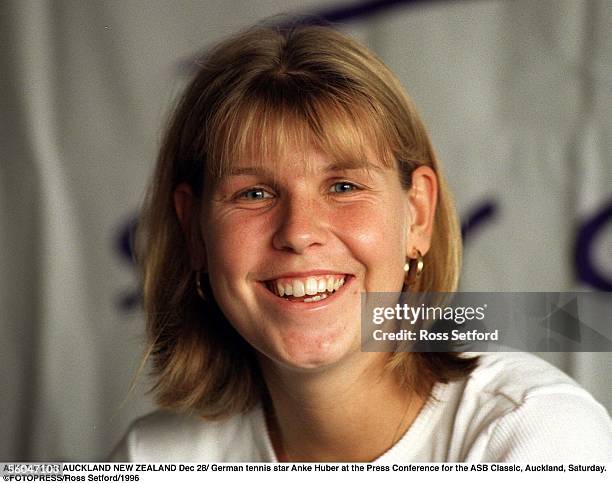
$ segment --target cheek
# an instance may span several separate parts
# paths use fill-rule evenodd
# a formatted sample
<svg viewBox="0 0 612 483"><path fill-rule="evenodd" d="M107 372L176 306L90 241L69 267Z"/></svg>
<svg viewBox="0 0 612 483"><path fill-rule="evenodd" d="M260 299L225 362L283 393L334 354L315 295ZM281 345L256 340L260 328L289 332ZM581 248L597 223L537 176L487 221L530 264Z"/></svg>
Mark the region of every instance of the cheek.
<svg viewBox="0 0 612 483"><path fill-rule="evenodd" d="M346 209L335 226L343 234L342 238L353 256L363 266L363 289L369 292L394 292L402 290L405 275L403 268L405 261L407 237L405 214L391 205L378 206L367 209L363 207Z"/></svg>
<svg viewBox="0 0 612 483"><path fill-rule="evenodd" d="M219 276L241 274L249 269L254 260L253 254L260 252L263 239L261 227L254 226L253 219L245 220L226 219L212 223L210 228L203 233L210 276Z"/></svg>
<svg viewBox="0 0 612 483"><path fill-rule="evenodd" d="M236 330L248 339L243 330L248 317L245 308L253 303L252 296L246 289L250 269L256 261L253 254L261 253L261 249L258 245L262 239L261 235L254 235L253 227L247 223L241 223L228 218L210 225L203 237L206 248L207 265L212 291L220 309Z"/></svg>
<svg viewBox="0 0 612 483"><path fill-rule="evenodd" d="M336 229L351 246L353 250L368 258L384 259L388 258L392 260L398 259L403 262L406 243L406 231L404 219L405 215L392 206L353 206L344 208L340 216L336 216L333 223Z"/></svg>

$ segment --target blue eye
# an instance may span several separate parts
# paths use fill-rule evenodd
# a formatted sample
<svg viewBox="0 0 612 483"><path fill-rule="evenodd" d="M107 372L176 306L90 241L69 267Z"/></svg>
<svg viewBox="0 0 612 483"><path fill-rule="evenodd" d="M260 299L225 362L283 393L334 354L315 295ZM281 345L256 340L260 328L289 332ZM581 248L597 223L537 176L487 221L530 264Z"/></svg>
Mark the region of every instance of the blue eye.
<svg viewBox="0 0 612 483"><path fill-rule="evenodd" d="M358 187L352 183L348 182L338 182L333 184L329 191L331 191L335 193L346 193L354 191L358 189Z"/></svg>
<svg viewBox="0 0 612 483"><path fill-rule="evenodd" d="M241 192L238 196L239 199L243 199L249 201L257 201L271 198L273 196L268 192L261 188L252 188Z"/></svg>

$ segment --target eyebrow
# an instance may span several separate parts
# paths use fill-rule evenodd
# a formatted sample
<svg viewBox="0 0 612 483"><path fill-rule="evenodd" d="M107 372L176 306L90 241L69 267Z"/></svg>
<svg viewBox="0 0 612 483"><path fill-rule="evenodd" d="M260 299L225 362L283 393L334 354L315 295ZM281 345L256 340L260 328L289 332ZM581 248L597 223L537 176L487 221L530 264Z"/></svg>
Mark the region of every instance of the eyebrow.
<svg viewBox="0 0 612 483"><path fill-rule="evenodd" d="M329 164L323 171L327 173L329 172L357 170L373 170L379 172L385 169L368 161L365 161L358 164L350 162L337 162ZM264 166L246 166L242 167L238 166L232 168L228 171L226 176L238 176L242 175L265 176L272 176L274 171Z"/></svg>

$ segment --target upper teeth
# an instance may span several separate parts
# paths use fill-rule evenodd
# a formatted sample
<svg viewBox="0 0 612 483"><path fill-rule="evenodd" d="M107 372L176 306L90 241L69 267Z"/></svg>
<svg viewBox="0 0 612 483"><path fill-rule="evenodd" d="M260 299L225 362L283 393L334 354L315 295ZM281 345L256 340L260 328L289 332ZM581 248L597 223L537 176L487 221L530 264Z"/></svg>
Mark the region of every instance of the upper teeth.
<svg viewBox="0 0 612 483"><path fill-rule="evenodd" d="M305 295L314 295L318 293L329 292L333 292L345 283L345 275L326 275L320 276L303 278L287 279L279 279L272 282L273 287L279 296L292 295L296 297L302 297Z"/></svg>

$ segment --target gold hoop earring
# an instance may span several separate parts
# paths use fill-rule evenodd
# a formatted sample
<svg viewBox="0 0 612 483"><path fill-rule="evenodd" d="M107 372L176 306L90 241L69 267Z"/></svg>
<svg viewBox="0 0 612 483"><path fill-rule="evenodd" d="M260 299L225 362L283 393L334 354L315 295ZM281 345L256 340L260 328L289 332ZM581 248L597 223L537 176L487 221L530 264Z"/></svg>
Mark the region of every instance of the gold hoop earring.
<svg viewBox="0 0 612 483"><path fill-rule="evenodd" d="M203 273L199 270L195 270L195 277L196 291L199 296L203 301L207 302L207 298L205 294L204 287L201 281L201 273Z"/></svg>
<svg viewBox="0 0 612 483"><path fill-rule="evenodd" d="M418 249L416 250L417 256L416 258L411 258L407 257L403 268L406 273L405 278L405 284L409 287L414 286L423 272L424 264L424 260L421 253Z"/></svg>

